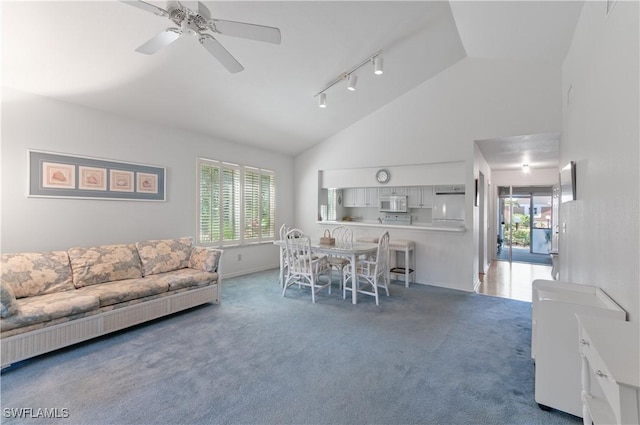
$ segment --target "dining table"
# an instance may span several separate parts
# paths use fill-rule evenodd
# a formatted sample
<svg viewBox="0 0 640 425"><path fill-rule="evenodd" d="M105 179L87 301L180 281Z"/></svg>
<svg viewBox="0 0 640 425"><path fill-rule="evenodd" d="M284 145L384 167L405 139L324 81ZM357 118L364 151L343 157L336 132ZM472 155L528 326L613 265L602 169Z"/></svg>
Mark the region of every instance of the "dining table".
<svg viewBox="0 0 640 425"><path fill-rule="evenodd" d="M311 239L311 251L316 254L332 256L338 256L348 258L351 262L352 270L357 270L357 262L360 256L373 254L377 253L378 243L360 242L354 242L343 244L338 243L334 244L325 244L317 240ZM280 247L280 272L279 277L281 285L284 281L284 256L283 252L286 245L286 240L274 240L273 243ZM357 305L357 291L352 289L352 303ZM357 289L357 274L353 273L353 287Z"/></svg>

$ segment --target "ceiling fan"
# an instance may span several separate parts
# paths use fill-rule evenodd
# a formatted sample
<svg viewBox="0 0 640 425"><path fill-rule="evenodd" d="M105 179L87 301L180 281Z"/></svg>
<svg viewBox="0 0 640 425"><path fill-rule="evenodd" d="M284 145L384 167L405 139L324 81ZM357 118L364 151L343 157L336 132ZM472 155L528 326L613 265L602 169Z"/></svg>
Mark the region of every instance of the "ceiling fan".
<svg viewBox="0 0 640 425"><path fill-rule="evenodd" d="M281 36L278 28L225 20L213 19L208 8L202 3L198 1L168 1L166 10L144 1L138 0L129 1L121 0L122 2L163 17L167 17L179 28L168 28L163 31L136 49L137 52L151 55L186 34L197 38L201 45L207 49L228 71L234 73L242 71L244 68L208 31L218 34L238 37L276 44L280 44Z"/></svg>

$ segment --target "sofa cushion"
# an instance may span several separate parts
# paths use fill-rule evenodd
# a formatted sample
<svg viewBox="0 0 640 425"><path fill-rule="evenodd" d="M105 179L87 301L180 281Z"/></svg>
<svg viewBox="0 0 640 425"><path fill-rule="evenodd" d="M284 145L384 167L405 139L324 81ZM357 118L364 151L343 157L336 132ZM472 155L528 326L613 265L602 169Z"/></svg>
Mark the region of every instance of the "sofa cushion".
<svg viewBox="0 0 640 425"><path fill-rule="evenodd" d="M1 322L3 331L29 325L48 321L63 317L94 310L99 308L99 300L96 296L78 294L76 290L73 290L19 299L17 301L20 310L19 314L3 318Z"/></svg>
<svg viewBox="0 0 640 425"><path fill-rule="evenodd" d="M188 267L192 246L192 239L187 237L185 238L162 240L154 240L135 243L136 244L142 265L143 275L146 276L163 273Z"/></svg>
<svg viewBox="0 0 640 425"><path fill-rule="evenodd" d="M212 273L199 270L195 270L190 268L186 268L144 278L146 280L160 282L169 286L168 287L169 291L190 287L201 286L206 286L212 283L217 283L218 277L218 273Z"/></svg>
<svg viewBox="0 0 640 425"><path fill-rule="evenodd" d="M0 282L0 300L1 304L0 317L5 318L11 316L15 314L19 311L15 296L13 291L10 286L1 281Z"/></svg>
<svg viewBox="0 0 640 425"><path fill-rule="evenodd" d="M84 294L98 297L100 302L100 307L112 305L121 303L135 299L142 298L166 292L168 291L168 284L164 282L141 279L130 279L89 286L78 290L82 294Z"/></svg>
<svg viewBox="0 0 640 425"><path fill-rule="evenodd" d="M193 247L192 250L189 261L189 268L211 272L217 272L218 263L221 255L222 251L215 249L209 249L202 247Z"/></svg>
<svg viewBox="0 0 640 425"><path fill-rule="evenodd" d="M64 250L42 253L32 253L2 254L0 268L2 281L10 286L16 298L21 298L46 294L74 289L68 255Z"/></svg>
<svg viewBox="0 0 640 425"><path fill-rule="evenodd" d="M70 260L73 278L73 284L77 288L108 282L129 279L142 278L140 261L137 250L134 244L120 244L118 245L109 245L85 248L73 248L68 251Z"/></svg>

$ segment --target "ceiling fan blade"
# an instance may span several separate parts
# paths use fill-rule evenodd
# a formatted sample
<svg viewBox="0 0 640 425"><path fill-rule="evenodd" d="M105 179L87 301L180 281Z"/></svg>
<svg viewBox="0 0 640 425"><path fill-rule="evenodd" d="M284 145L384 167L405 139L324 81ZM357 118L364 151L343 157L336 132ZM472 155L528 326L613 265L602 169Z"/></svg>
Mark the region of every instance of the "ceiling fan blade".
<svg viewBox="0 0 640 425"><path fill-rule="evenodd" d="M155 53L162 48L167 46L174 41L180 38L181 34L179 30L175 28L168 28L162 32L152 38L142 45L136 49L137 52L150 55Z"/></svg>
<svg viewBox="0 0 640 425"><path fill-rule="evenodd" d="M229 72L234 73L242 71L244 68L216 39L207 34L203 34L199 39L200 43L226 68Z"/></svg>
<svg viewBox="0 0 640 425"><path fill-rule="evenodd" d="M139 0L119 0L122 2L141 9L155 14L161 16L167 16L169 15L167 11L161 8L149 3Z"/></svg>
<svg viewBox="0 0 640 425"><path fill-rule="evenodd" d="M210 11L204 3L200 2L198 2L198 9L197 9L199 14L204 17L207 21L211 19L211 15Z"/></svg>
<svg viewBox="0 0 640 425"><path fill-rule="evenodd" d="M249 39L276 44L280 44L281 40L280 30L278 28L252 24L239 22L214 19L209 23L213 30L221 34Z"/></svg>

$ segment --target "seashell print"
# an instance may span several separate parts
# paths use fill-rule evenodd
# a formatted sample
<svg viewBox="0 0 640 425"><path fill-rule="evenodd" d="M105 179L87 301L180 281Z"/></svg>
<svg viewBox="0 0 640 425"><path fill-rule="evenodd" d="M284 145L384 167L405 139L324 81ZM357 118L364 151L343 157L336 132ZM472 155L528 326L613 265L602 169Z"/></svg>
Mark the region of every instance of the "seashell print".
<svg viewBox="0 0 640 425"><path fill-rule="evenodd" d="M118 178L116 181L116 186L120 187L124 187L128 186L128 183L126 178Z"/></svg>
<svg viewBox="0 0 640 425"><path fill-rule="evenodd" d="M87 181L88 184L98 184L98 179L95 175L92 175L88 176L86 181Z"/></svg>
<svg viewBox="0 0 640 425"><path fill-rule="evenodd" d="M150 188L152 185L151 181L147 179L145 179L144 181L143 179L142 186L145 188Z"/></svg>
<svg viewBox="0 0 640 425"><path fill-rule="evenodd" d="M55 171L52 175L52 180L60 182L67 182L68 180L66 176L60 171Z"/></svg>

